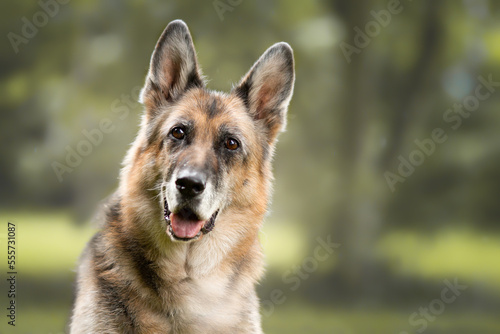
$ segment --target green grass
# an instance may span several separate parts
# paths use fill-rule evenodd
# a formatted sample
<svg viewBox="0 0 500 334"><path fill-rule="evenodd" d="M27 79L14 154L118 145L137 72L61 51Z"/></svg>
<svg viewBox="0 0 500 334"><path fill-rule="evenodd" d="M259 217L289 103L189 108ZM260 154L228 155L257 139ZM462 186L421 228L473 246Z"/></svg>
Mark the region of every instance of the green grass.
<svg viewBox="0 0 500 334"><path fill-rule="evenodd" d="M1 224L0 239L3 244L7 231L7 222L16 223L16 255L17 268L22 275L37 277L49 277L53 275L70 275L75 270L78 257L88 241L96 231L88 225L78 226L72 223L71 216L66 212L35 213L28 212L0 214L0 220ZM0 257L4 257L7 253L1 252Z"/></svg>
<svg viewBox="0 0 500 334"><path fill-rule="evenodd" d="M482 281L495 289L496 293L500 293L500 267L498 263L500 256L500 236L492 234L482 234L469 229L458 228L441 230L432 235L426 235L410 231L394 231L387 234L379 241L378 256L382 259L389 260L395 273L402 275L421 277L427 279L439 279L443 277L459 277L468 281Z"/></svg>
<svg viewBox="0 0 500 334"><path fill-rule="evenodd" d="M35 334L62 334L66 333L66 324L69 322L70 312L68 308L64 306L32 307L28 306L26 307L20 307L18 311L15 328L8 326L2 322L0 328L2 328L1 333L10 333L15 334L19 333L26 334L30 333Z"/></svg>
<svg viewBox="0 0 500 334"><path fill-rule="evenodd" d="M263 317L263 325L265 333L309 334L401 334L405 332L412 333L420 327L413 327L408 323L408 318L412 311L407 312L391 310L368 311L364 310L323 308L304 304L282 305L269 317ZM487 316L474 314L443 314L438 316L434 322L429 322L425 333L439 333L454 334L458 333L477 334L500 334L500 323L494 315Z"/></svg>

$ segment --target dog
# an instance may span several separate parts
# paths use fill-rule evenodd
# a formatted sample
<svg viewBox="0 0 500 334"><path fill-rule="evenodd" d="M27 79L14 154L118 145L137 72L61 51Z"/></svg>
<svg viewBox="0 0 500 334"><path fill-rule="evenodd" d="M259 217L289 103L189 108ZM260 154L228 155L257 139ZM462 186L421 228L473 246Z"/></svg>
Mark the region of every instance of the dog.
<svg viewBox="0 0 500 334"><path fill-rule="evenodd" d="M158 41L151 58L150 67L139 99L145 108L138 134L125 158L118 189L108 202L103 228L91 239L81 257L77 275L76 297L70 324L71 334L88 333L262 333L258 299L255 286L263 274L263 256L258 236L268 205L273 181L271 163L278 134L285 129L288 105L292 97L295 77L293 51L286 42L274 44L262 55L229 94L208 90L198 64L192 38L186 24L179 19L168 24Z"/></svg>

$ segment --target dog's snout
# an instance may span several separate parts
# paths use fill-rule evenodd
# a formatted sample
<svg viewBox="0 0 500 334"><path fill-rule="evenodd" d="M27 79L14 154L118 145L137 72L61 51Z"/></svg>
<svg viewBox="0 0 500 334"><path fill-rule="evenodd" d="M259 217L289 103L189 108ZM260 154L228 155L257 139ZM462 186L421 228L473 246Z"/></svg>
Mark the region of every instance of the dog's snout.
<svg viewBox="0 0 500 334"><path fill-rule="evenodd" d="M189 197L194 197L200 194L205 190L207 176L203 173L195 171L186 170L181 172L178 177L176 181L175 180L176 187L180 193L184 196Z"/></svg>

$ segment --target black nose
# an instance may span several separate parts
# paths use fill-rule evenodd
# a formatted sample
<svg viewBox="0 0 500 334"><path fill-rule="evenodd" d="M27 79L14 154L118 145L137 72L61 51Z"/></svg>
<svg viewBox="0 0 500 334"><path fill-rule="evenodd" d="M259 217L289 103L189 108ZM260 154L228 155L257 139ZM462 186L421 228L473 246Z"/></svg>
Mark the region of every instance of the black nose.
<svg viewBox="0 0 500 334"><path fill-rule="evenodd" d="M202 173L193 171L185 170L180 172L176 181L176 187L180 193L184 196L189 197L194 197L200 194L204 191L206 184L206 176Z"/></svg>

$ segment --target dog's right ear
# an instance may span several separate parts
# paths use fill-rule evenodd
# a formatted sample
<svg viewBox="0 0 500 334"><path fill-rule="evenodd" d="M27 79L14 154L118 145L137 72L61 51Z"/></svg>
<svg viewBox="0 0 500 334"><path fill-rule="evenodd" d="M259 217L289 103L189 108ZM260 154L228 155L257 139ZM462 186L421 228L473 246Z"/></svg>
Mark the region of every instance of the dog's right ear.
<svg viewBox="0 0 500 334"><path fill-rule="evenodd" d="M159 110L160 106L176 99L186 90L193 87L203 87L204 85L198 64L192 39L187 26L182 20L176 20L169 23L162 34L157 43L151 58L150 67L145 84L141 92L139 101L145 106L148 113L154 113Z"/></svg>

